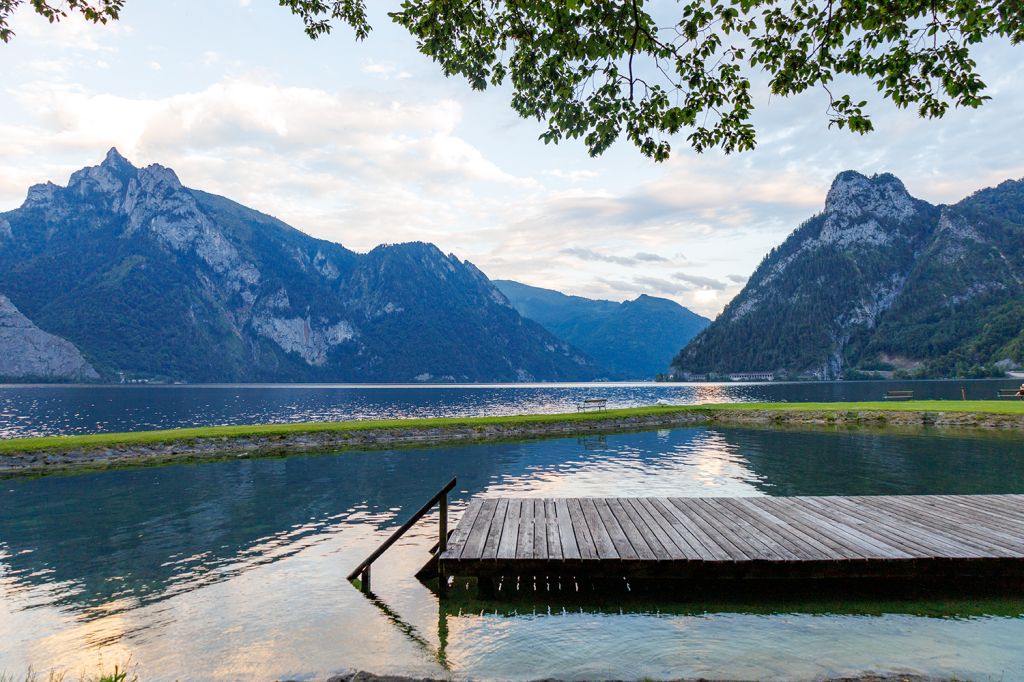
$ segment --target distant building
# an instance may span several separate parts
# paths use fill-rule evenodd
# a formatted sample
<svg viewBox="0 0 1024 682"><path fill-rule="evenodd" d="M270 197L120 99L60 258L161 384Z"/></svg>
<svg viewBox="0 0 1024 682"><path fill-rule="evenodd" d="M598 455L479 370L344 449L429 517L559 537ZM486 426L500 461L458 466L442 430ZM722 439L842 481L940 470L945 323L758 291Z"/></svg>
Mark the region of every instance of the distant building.
<svg viewBox="0 0 1024 682"><path fill-rule="evenodd" d="M774 372L748 372L746 373L733 373L729 375L729 380L739 382L758 381L775 381Z"/></svg>
<svg viewBox="0 0 1024 682"><path fill-rule="evenodd" d="M675 375L674 380L686 382L705 382L709 380L709 374L701 374L688 372L684 371Z"/></svg>

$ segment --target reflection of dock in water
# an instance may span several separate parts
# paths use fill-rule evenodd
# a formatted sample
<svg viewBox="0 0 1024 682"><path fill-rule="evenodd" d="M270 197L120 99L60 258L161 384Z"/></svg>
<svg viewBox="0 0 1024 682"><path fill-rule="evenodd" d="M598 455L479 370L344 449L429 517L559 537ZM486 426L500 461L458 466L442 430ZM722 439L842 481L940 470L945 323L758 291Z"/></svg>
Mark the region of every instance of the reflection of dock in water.
<svg viewBox="0 0 1024 682"><path fill-rule="evenodd" d="M421 577L439 578L437 646L414 625L406 621L361 583L372 603L412 642L448 670L449 619L464 616L556 615L576 612L695 615L713 612L754 613L902 614L933 616L1024 615L1024 495L935 496L686 498L494 498L473 500L442 548L440 541ZM442 499L447 487L426 508Z"/></svg>
<svg viewBox="0 0 1024 682"><path fill-rule="evenodd" d="M618 579L674 579L749 587L756 581L901 580L942 581L1024 579L1024 495L979 495L969 496L757 497L741 498L491 498L472 501L436 562L443 576L477 577L485 594L492 591L495 580L542 583Z"/></svg>

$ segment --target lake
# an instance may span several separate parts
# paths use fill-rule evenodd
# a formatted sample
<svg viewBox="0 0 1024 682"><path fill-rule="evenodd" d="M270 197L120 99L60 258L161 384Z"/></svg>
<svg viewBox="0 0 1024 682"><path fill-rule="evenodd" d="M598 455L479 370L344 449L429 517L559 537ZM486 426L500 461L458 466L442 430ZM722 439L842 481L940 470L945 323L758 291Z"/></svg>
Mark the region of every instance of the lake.
<svg viewBox="0 0 1024 682"><path fill-rule="evenodd" d="M609 407L649 406L660 399L675 404L751 401L841 401L880 400L887 390L913 390L917 399L961 399L963 389L969 399L993 399L999 389L1019 386L1020 380L959 381L746 383L706 383L702 384L648 383L526 384L484 385L244 385L151 386L139 385L48 385L38 386L0 385L0 438L121 431L213 425L418 417L443 417L572 412L584 397L606 397Z"/></svg>
<svg viewBox="0 0 1024 682"><path fill-rule="evenodd" d="M0 481L0 673L23 674L29 665L89 671L131 659L145 680L230 680L317 679L348 670L485 679L700 677L788 679L887 671L1005 680L1024 680L1024 601L1007 599L880 603L852 601L735 605L618 600L601 605L565 603L553 595L510 606L453 598L450 608L412 577L436 537L436 515L429 517L374 566L374 600L348 585L343 576L454 474L460 481L451 506L455 519L473 496L688 495L799 495L927 493L1024 493L1024 447L1018 435L959 436L695 427L599 437L237 461ZM206 389L212 405L230 405L236 395L255 416L292 404L309 410L319 389L276 389L260 401L246 389ZM715 388L736 399L739 392L839 390L812 385ZM330 394L381 405L380 389L346 389ZM174 402L177 388L126 390L151 406L157 394ZM705 388L643 386L645 398ZM551 387L535 387L516 396L538 406ZM50 387L42 395L82 390ZM70 404L67 394L48 406Z"/></svg>

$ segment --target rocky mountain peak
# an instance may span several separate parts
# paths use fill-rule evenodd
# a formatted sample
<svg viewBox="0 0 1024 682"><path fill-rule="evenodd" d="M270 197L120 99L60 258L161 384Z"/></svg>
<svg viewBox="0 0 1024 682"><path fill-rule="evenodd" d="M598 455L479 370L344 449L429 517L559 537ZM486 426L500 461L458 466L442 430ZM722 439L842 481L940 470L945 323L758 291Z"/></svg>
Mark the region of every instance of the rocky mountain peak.
<svg viewBox="0 0 1024 682"><path fill-rule="evenodd" d="M25 208L31 208L47 204L52 201L56 191L62 188L51 182L47 182L30 186L27 193L26 199L22 207Z"/></svg>
<svg viewBox="0 0 1024 682"><path fill-rule="evenodd" d="M839 173L834 180L826 198L825 207L825 214L850 218L859 218L868 214L881 218L893 218L900 221L907 219L916 212L915 202L899 179L890 173L875 174L869 177L855 171L850 170Z"/></svg>
<svg viewBox="0 0 1024 682"><path fill-rule="evenodd" d="M130 197L139 193L168 195L184 188L174 170L158 164L152 164L143 168L137 167L128 160L115 148L111 148L99 165L87 167L73 173L66 188L81 197L98 195L114 203L115 208L123 206L122 197L129 195L128 204L132 201Z"/></svg>
<svg viewBox="0 0 1024 682"><path fill-rule="evenodd" d="M72 174L68 184L68 189L83 197L92 194L98 194L112 196L119 196L125 189L129 181L136 176L138 169L125 159L115 148L111 148L107 153L103 161L99 165L84 168Z"/></svg>
<svg viewBox="0 0 1024 682"><path fill-rule="evenodd" d="M107 152L103 161L100 165L113 171L124 170L135 170L134 165L129 162L115 147L111 147Z"/></svg>

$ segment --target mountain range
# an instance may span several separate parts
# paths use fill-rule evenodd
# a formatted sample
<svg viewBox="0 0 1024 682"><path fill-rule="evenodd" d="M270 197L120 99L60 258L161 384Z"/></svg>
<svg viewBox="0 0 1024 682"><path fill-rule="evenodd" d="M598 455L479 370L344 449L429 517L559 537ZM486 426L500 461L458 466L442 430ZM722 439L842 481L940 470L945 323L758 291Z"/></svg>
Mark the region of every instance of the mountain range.
<svg viewBox="0 0 1024 682"><path fill-rule="evenodd" d="M0 216L0 377L19 380L298 381L372 381L376 382L586 380L606 373L594 361L532 320L523 318L479 269L426 243L383 245L363 255L309 236L276 219L218 196L183 186L173 170L156 164L138 169L112 148L102 163L73 173L66 188L50 183L32 186L23 205Z"/></svg>
<svg viewBox="0 0 1024 682"><path fill-rule="evenodd" d="M911 377L993 376L1024 363L1024 181L1010 181L977 192L954 205L936 206L911 196L899 179L889 173L868 177L850 170L835 177L822 212L804 223L762 261L743 289L708 328L693 339L672 361L675 375L768 371L796 378L834 379L894 374Z"/></svg>
<svg viewBox="0 0 1024 682"><path fill-rule="evenodd" d="M711 321L670 300L646 295L622 303L571 296L552 290L530 286L510 280L495 280L494 283L522 315L539 323L553 334L578 348L607 370L610 379L649 379L666 372L674 355L691 339L708 325Z"/></svg>
<svg viewBox="0 0 1024 682"><path fill-rule="evenodd" d="M112 148L102 163L73 173L66 187L48 183L31 187L21 208L0 214L0 380L243 382L448 382L650 379L670 366L675 377L770 371L784 377L822 379L898 376L919 377L996 375L1024 364L1024 181L1008 181L951 205L934 205L911 196L897 177L845 171L834 179L822 212L804 223L767 255L739 294L712 323L670 300L646 296L622 303L585 299L508 280L490 281L476 266L425 243L385 244L363 254L303 233L274 218L213 194L185 187L171 169L155 164L138 169Z"/></svg>

